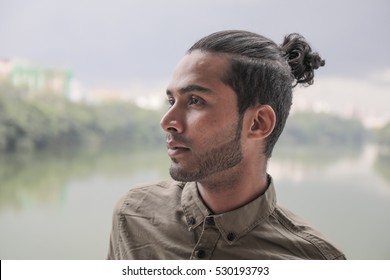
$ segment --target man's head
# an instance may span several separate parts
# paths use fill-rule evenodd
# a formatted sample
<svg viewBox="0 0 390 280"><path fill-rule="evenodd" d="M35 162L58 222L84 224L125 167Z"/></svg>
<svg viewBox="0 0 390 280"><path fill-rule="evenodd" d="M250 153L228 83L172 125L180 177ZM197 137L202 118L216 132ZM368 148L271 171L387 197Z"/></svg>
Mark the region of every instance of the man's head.
<svg viewBox="0 0 390 280"><path fill-rule="evenodd" d="M241 117L248 108L261 104L266 104L272 107L276 116L276 122L273 132L269 135L263 152L267 158L271 157L273 148L285 125L292 102L292 89L294 82L309 85L313 83L314 69L324 65L324 61L316 53L312 53L310 47L303 37L298 34L292 34L285 37L283 44L279 46L269 39L257 34L245 31L220 31L212 34L201 39L192 46L188 51L188 54L196 50L227 55L230 64L222 75L222 81L233 89L237 95L238 112Z"/></svg>
<svg viewBox="0 0 390 280"><path fill-rule="evenodd" d="M167 133L167 141L168 153L172 160L170 172L174 179L184 181L216 180L215 176L222 178L233 178L235 174L241 177L249 166L256 165L253 159L258 157L268 159L271 155L272 149L283 129L291 106L293 83L312 84L313 71L322 61L317 55L313 54L303 38L295 34L288 36L281 47L264 37L253 33L242 31L224 31L209 35L193 45L177 66L167 90L167 96L171 107L161 121L161 125Z"/></svg>

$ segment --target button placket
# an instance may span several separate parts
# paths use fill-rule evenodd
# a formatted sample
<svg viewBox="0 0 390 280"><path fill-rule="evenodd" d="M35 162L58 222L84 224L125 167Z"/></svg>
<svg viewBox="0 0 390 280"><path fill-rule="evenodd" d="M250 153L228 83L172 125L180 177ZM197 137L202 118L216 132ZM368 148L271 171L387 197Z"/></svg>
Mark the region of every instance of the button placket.
<svg viewBox="0 0 390 280"><path fill-rule="evenodd" d="M220 236L220 232L219 231L214 225L215 225L214 218L211 216L207 216L204 221L203 223L203 227L202 232L198 241L195 247L191 256L191 259L210 259L211 257L217 242Z"/></svg>

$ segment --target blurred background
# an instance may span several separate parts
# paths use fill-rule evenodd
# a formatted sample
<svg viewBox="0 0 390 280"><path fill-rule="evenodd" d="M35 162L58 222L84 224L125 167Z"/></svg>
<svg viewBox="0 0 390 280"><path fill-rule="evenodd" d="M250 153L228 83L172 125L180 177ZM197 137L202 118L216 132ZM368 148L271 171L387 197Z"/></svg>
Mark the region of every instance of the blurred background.
<svg viewBox="0 0 390 280"><path fill-rule="evenodd" d="M274 178L280 203L312 223L344 251L349 259L390 259L390 96L389 19L390 3L385 0L340 1L224 0L204 1L168 0L162 1L120 0L100 1L74 0L0 0L0 259L104 259L107 253L112 211L118 198L134 184L168 179L169 162L159 121L166 109L165 88L175 65L193 43L209 33L225 29L243 29L259 33L281 43L285 34L301 32L326 61L326 67L317 71L314 85L307 88L296 88L291 116L269 164L269 172Z"/></svg>

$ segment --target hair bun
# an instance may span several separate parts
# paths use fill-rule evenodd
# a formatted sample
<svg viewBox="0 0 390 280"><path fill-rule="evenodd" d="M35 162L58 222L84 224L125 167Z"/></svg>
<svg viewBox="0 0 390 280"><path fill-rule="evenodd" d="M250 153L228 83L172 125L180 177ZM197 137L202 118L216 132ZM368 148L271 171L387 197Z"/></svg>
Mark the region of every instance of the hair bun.
<svg viewBox="0 0 390 280"><path fill-rule="evenodd" d="M314 80L314 70L320 67L325 65L325 61L320 57L318 53L312 51L311 47L306 40L301 34L293 33L286 36L285 37L283 42L280 47L284 55L284 56L291 68L291 71L296 80L296 84L302 84L307 86L313 84Z"/></svg>

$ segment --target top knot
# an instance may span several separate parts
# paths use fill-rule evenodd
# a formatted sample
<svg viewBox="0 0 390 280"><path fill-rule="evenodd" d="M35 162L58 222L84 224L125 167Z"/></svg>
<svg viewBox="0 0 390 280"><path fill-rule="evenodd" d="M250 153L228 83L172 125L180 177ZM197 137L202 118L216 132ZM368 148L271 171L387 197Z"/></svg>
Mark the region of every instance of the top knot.
<svg viewBox="0 0 390 280"><path fill-rule="evenodd" d="M292 34L285 36L284 40L280 47L283 54L289 65L290 65L291 71L296 80L296 84L301 84L307 86L313 84L314 80L314 71L320 67L325 65L325 61L320 57L318 53L312 51L311 47L306 40L302 35L296 33L292 33Z"/></svg>

